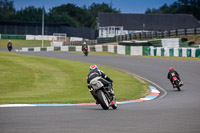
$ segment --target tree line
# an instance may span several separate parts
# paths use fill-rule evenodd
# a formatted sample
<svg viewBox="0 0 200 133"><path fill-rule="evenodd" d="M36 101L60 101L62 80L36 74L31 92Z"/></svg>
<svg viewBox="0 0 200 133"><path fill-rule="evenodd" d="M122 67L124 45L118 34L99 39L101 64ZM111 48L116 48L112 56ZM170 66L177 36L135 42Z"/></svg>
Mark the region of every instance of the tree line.
<svg viewBox="0 0 200 133"><path fill-rule="evenodd" d="M90 6L86 7L87 6L79 7L74 4L67 3L53 8L49 9L49 12L45 12L45 22L52 23L62 23L66 24L71 27L86 27L94 29L97 29L97 20L98 14L99 12L120 13L120 9L113 8L111 4L104 3L100 4L92 3ZM20 10L16 10L14 6L14 2L9 0L0 0L0 22L41 22L42 20L42 13L44 10L44 8L37 8L33 6L29 6L21 9ZM168 6L167 4L162 5L161 7L157 9L153 8L152 9L148 8L145 13L148 14L191 14L199 20L200 20L200 0L179 0Z"/></svg>
<svg viewBox="0 0 200 133"><path fill-rule="evenodd" d="M45 17L45 22L52 23L63 23L71 27L86 27L96 29L97 27L97 20L98 14L99 12L120 13L120 9L113 8L111 4L104 3L100 4L93 3L89 6L78 7L77 5L68 3L69 4L63 4L59 6L49 9L49 12L46 12L43 7L38 8L31 6L26 7L19 10L16 10L14 6L14 2L13 1L5 0L0 0L0 22L41 22L42 20L42 12L45 11L44 13Z"/></svg>
<svg viewBox="0 0 200 133"><path fill-rule="evenodd" d="M148 14L192 14L196 19L200 20L200 0L179 0L170 5L169 6L166 4L163 5L157 9L153 8L152 9L148 8L145 13Z"/></svg>

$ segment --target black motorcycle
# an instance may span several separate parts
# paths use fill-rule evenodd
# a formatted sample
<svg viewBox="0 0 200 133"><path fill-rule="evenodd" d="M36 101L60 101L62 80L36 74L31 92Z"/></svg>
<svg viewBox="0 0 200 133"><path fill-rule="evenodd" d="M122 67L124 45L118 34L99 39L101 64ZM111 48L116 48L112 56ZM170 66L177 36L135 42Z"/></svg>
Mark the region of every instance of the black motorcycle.
<svg viewBox="0 0 200 133"><path fill-rule="evenodd" d="M12 46L8 46L8 51L11 52L12 50Z"/></svg>
<svg viewBox="0 0 200 133"><path fill-rule="evenodd" d="M95 95L97 99L98 102L104 110L108 110L110 106L111 107L114 109L117 109L117 104L115 98L115 96L111 95L108 90L108 87L103 85L103 83L97 79L93 79L90 83L90 84L92 88L91 93Z"/></svg>
<svg viewBox="0 0 200 133"><path fill-rule="evenodd" d="M87 56L88 56L88 48L84 48L83 51L84 55Z"/></svg>

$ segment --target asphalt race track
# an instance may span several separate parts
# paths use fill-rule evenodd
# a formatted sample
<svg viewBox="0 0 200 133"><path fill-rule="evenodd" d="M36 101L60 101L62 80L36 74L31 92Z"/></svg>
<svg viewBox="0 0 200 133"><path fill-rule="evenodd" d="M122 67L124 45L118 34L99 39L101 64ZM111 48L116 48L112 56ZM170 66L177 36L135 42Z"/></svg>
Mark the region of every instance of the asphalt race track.
<svg viewBox="0 0 200 133"><path fill-rule="evenodd" d="M84 106L62 107L32 107L10 108L0 108L0 132L3 133L200 133L200 61L184 60L166 59L143 57L117 56L95 55L90 55L86 57L81 54L62 52L25 52L19 54L25 54L74 60L109 66L117 68L131 72L150 80L158 85L166 91L161 91L161 96L154 100L136 103L119 105L117 110L104 110L99 106ZM167 78L167 73L170 66L173 66L178 72L184 83L181 93L174 89L173 89L171 84ZM83 71L89 71L89 65L87 70Z"/></svg>

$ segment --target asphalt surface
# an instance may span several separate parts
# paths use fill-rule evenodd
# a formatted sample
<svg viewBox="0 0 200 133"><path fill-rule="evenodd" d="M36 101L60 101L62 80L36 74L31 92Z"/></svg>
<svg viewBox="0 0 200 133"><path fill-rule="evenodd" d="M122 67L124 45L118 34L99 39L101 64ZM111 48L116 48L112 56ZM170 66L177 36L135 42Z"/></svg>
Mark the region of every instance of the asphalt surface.
<svg viewBox="0 0 200 133"><path fill-rule="evenodd" d="M90 55L86 57L81 54L62 52L25 52L19 54L25 54L48 57L59 58L104 65L117 68L131 72L150 80L158 85L166 91L161 91L161 97L154 100L137 103L119 105L117 110L102 110L100 106L89 106L67 107L33 107L11 108L0 108L0 132L3 133L91 133L95 132L98 133L102 132L107 133L200 133L200 61L184 60L166 59L143 57L117 56L95 55ZM171 84L167 78L167 73L170 66L173 66L179 73L184 83L184 85L181 92L173 89Z"/></svg>

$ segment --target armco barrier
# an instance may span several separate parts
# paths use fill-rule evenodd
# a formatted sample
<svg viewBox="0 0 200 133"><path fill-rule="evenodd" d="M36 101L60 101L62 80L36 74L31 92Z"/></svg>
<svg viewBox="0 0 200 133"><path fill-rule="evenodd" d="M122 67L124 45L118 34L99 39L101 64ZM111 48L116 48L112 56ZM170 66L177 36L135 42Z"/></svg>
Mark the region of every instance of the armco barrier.
<svg viewBox="0 0 200 133"><path fill-rule="evenodd" d="M200 57L200 48L171 48L155 47L149 47L148 50L148 55L151 56L168 56L183 57Z"/></svg>
<svg viewBox="0 0 200 133"><path fill-rule="evenodd" d="M187 41L183 41L179 38L168 38L164 39L160 39L149 41L149 44L151 44L151 46L158 47L189 47L188 42Z"/></svg>
<svg viewBox="0 0 200 133"><path fill-rule="evenodd" d="M1 34L1 39L13 39L26 40L26 36L24 35L19 35L5 34Z"/></svg>
<svg viewBox="0 0 200 133"><path fill-rule="evenodd" d="M160 40L153 40L148 42L153 46L158 47L162 47L162 41Z"/></svg>
<svg viewBox="0 0 200 133"><path fill-rule="evenodd" d="M110 45L104 45L106 46L100 45L96 45L94 46L89 46L89 51L104 52L108 52L115 53L123 55L143 56L147 56L145 55L152 56L166 56L184 57L200 57L200 48L168 48L158 47L136 46L132 46L116 45L118 46ZM25 52L32 51L36 52L43 51L82 51L81 46L63 46L59 47L47 47L43 48L39 47L26 48L22 48L22 50L16 50L16 51L20 52Z"/></svg>
<svg viewBox="0 0 200 133"><path fill-rule="evenodd" d="M113 45L108 45L108 52L115 53L115 46Z"/></svg>
<svg viewBox="0 0 200 133"><path fill-rule="evenodd" d="M101 52L105 52L116 53L124 55L143 55L143 53L145 53L146 56L147 51L147 47L143 48L142 46L129 46L117 45L118 46L111 45L96 45L94 46L89 46L89 51ZM63 46L59 47L57 46L55 47L43 47L45 48L39 47L32 47L26 48L28 47L24 47L20 50L16 50L16 51L21 52L25 52L32 51L36 52L43 51L82 51L82 47L80 46ZM144 48L146 52L144 52L143 51Z"/></svg>

